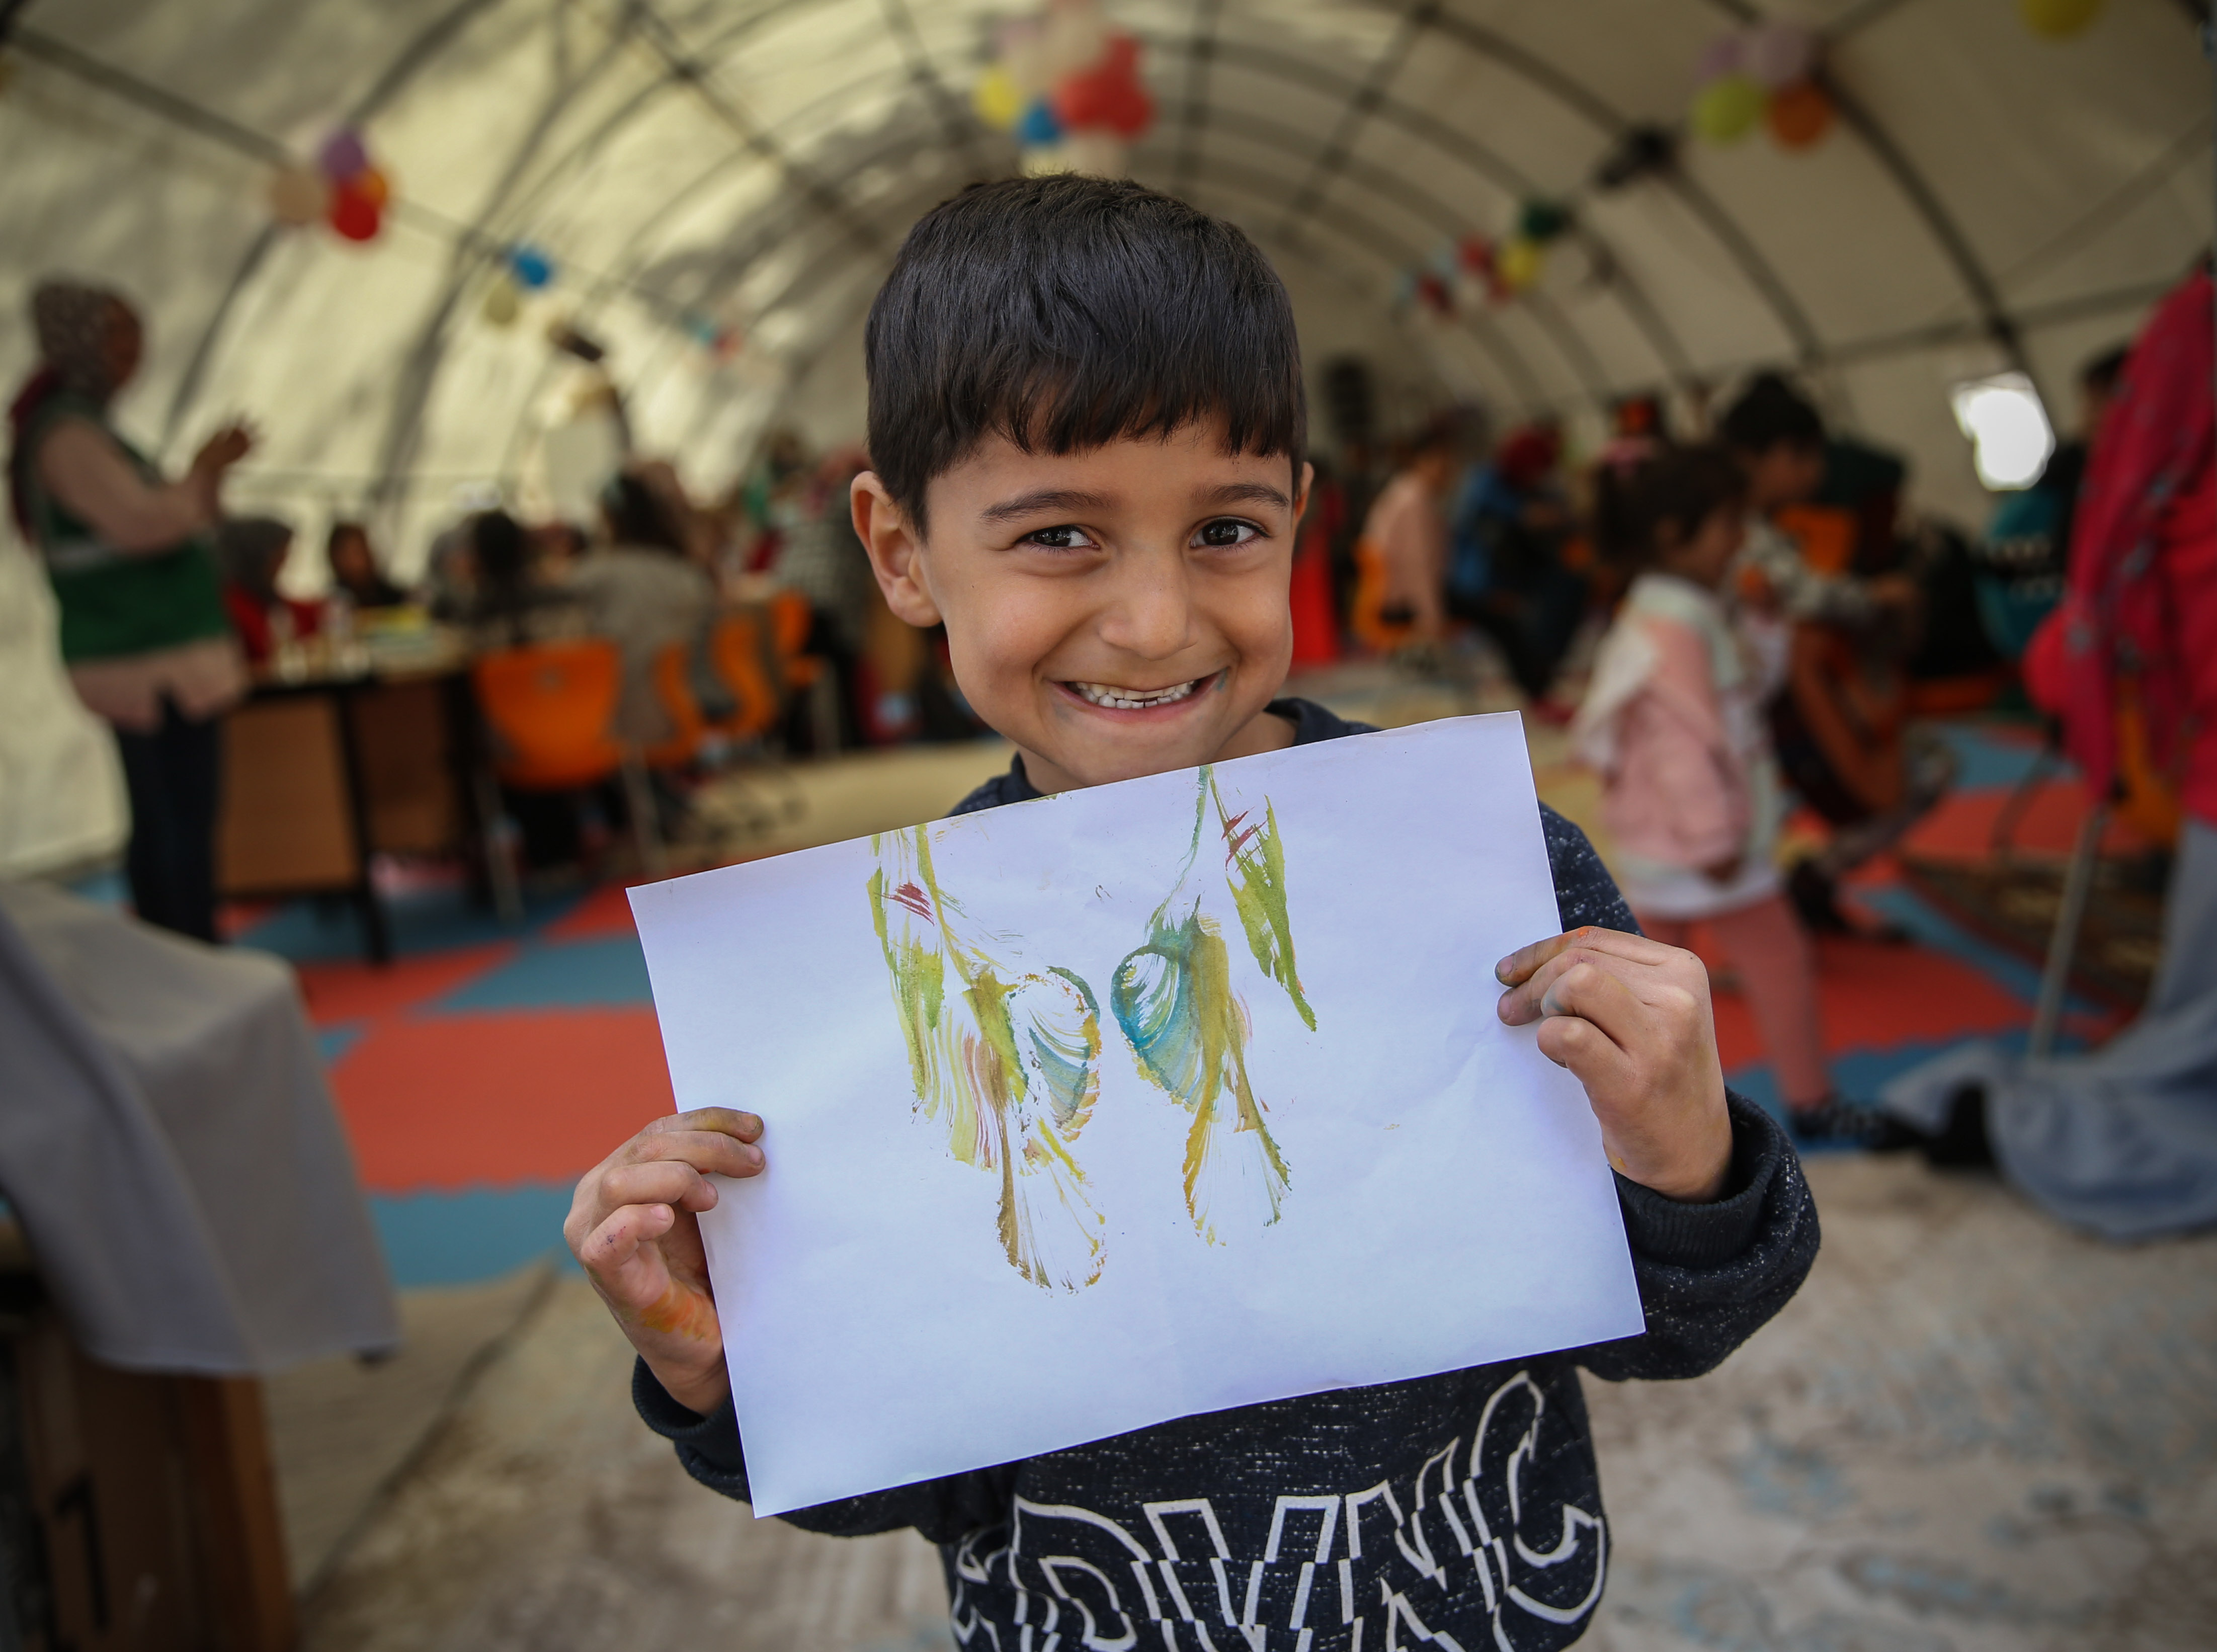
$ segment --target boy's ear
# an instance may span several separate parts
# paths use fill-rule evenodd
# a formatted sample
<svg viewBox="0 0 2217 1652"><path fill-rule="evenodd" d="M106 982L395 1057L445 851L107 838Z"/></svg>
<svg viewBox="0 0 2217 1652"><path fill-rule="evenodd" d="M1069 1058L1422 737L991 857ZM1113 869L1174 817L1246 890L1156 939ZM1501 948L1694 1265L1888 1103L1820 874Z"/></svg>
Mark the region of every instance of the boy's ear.
<svg viewBox="0 0 2217 1652"><path fill-rule="evenodd" d="M1305 461L1297 479L1297 492L1292 506L1291 519L1294 524L1299 525L1305 515L1315 474L1313 465Z"/></svg>
<svg viewBox="0 0 2217 1652"><path fill-rule="evenodd" d="M942 618L923 581L921 562L923 539L874 471L857 473L849 486L852 524L869 558L875 576L889 607L899 619L921 629L938 625Z"/></svg>

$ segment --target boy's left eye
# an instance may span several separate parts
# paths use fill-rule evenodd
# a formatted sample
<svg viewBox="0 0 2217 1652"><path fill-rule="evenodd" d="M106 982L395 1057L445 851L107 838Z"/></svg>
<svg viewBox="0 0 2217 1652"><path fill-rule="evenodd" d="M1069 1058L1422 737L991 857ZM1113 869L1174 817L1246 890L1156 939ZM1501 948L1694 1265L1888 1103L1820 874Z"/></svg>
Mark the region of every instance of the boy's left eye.
<svg viewBox="0 0 2217 1652"><path fill-rule="evenodd" d="M1237 546L1246 544L1261 536L1261 530L1253 524L1235 519L1215 519L1204 524L1195 532L1195 543L1198 546L1216 548Z"/></svg>

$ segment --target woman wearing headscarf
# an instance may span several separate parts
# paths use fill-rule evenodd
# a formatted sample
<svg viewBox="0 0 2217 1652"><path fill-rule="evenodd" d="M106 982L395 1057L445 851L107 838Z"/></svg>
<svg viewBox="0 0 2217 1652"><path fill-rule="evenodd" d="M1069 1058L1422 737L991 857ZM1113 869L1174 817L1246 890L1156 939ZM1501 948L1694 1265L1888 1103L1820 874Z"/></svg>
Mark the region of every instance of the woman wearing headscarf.
<svg viewBox="0 0 2217 1652"><path fill-rule="evenodd" d="M57 280L37 288L30 308L42 361L10 407L9 495L15 521L42 557L60 607L60 651L79 698L115 730L133 817L127 871L142 919L205 940L214 938L213 835L219 784L219 714L240 696L245 681L209 541L225 472L251 448L251 435L238 424L221 428L200 448L182 479L170 482L112 427L108 404L139 365L144 337L136 312L115 293Z"/></svg>

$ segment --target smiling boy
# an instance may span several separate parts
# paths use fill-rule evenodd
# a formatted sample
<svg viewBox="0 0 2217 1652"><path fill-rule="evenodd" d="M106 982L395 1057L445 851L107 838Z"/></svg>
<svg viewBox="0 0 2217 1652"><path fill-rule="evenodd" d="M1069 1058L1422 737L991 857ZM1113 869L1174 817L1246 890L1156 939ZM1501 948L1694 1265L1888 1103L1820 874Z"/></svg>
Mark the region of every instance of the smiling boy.
<svg viewBox="0 0 2217 1652"><path fill-rule="evenodd" d="M955 1639L966 1648L1133 1647L1558 1647L1578 1637L1601 1594L1608 1546L1578 1368L1607 1378L1693 1377L1713 1367L1792 1296L1816 1253L1817 1217L1789 1144L1762 1112L1725 1091L1700 960L1644 939L1582 833L1541 811L1565 929L1501 961L1498 1014L1582 1080L1613 1164L1648 1326L1640 1338L1487 1367L1195 1416L1078 1448L792 1513L794 1525L847 1536L913 1526L943 1550ZM1283 287L1238 230L1135 184L1059 176L980 186L936 208L913 229L872 312L867 337L873 470L853 484L853 517L892 611L914 625L945 624L956 679L973 708L1018 749L1010 769L965 799L957 812L1363 731L1309 702L1279 699L1291 651L1288 570L1309 478L1299 347ZM761 1119L715 1108L658 1120L580 1181L565 1235L638 1355L634 1401L698 1480L744 1500L748 1479L696 1219L718 1197L707 1176L759 1174Z"/></svg>

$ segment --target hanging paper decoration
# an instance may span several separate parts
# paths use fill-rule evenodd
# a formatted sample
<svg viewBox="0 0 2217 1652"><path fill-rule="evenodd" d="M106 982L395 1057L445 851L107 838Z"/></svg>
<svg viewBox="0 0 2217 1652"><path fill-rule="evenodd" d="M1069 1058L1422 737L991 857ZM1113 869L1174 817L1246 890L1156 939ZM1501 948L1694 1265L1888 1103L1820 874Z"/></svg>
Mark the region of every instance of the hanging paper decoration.
<svg viewBox="0 0 2217 1652"><path fill-rule="evenodd" d="M1763 117L1768 96L1761 83L1744 72L1733 71L1712 82L1697 95L1689 116L1694 131L1706 140L1717 145L1732 145L1746 136Z"/></svg>
<svg viewBox="0 0 2217 1652"><path fill-rule="evenodd" d="M521 315L522 305L521 292L508 273L503 271L496 275L486 289L481 305L481 315L487 324L497 329L504 329L514 324Z"/></svg>
<svg viewBox="0 0 2217 1652"><path fill-rule="evenodd" d="M323 212L328 224L343 238L359 243L372 240L380 233L383 212L392 193L386 175L374 165L361 133L352 128L343 128L330 134L318 149L317 169L326 186ZM297 206L307 195L305 184L287 186L291 205ZM273 210L276 206L276 186L273 185ZM281 221L293 221L279 212Z"/></svg>
<svg viewBox="0 0 2217 1652"><path fill-rule="evenodd" d="M1559 237L1569 227L1572 220L1569 209L1559 202L1535 198L1525 203L1521 209L1518 220L1518 234L1523 239L1537 245L1544 245Z"/></svg>
<svg viewBox="0 0 2217 1652"><path fill-rule="evenodd" d="M1816 144L1830 128L1834 113L1831 100L1822 86L1813 81L1800 80L1772 93L1764 115L1770 135L1784 149L1799 150Z"/></svg>
<svg viewBox="0 0 2217 1652"><path fill-rule="evenodd" d="M2020 14L2027 27L2037 34L2047 39L2064 39L2077 34L2090 25L2104 9L2107 0L2019 0Z"/></svg>
<svg viewBox="0 0 2217 1652"><path fill-rule="evenodd" d="M269 206L275 221L289 227L306 227L324 219L330 207L330 185L320 171L305 167L293 166L279 169L270 176L268 192Z"/></svg>
<svg viewBox="0 0 2217 1652"><path fill-rule="evenodd" d="M349 185L341 185L331 193L327 219L331 228L343 238L360 243L374 238L381 228L381 210L378 204Z"/></svg>
<svg viewBox="0 0 2217 1652"><path fill-rule="evenodd" d="M973 110L983 123L995 131L1012 131L1025 112L1026 102L1022 90L1005 63L997 63L990 66L973 90L972 102Z"/></svg>
<svg viewBox="0 0 2217 1652"><path fill-rule="evenodd" d="M1822 40L1815 31L1798 23L1773 20L1713 42L1699 60L1700 84L1688 120L1696 135L1718 145L1735 144L1762 123L1782 148L1798 151L1819 142L1831 125L1834 108L1819 71ZM1615 163L1614 156L1604 166L1604 176Z"/></svg>
<svg viewBox="0 0 2217 1652"><path fill-rule="evenodd" d="M1510 294L1520 293L1536 285L1544 270L1546 254L1541 243L1521 236L1510 239L1499 249L1496 260L1496 274L1503 287Z"/></svg>
<svg viewBox="0 0 2217 1652"><path fill-rule="evenodd" d="M1414 290L1416 299L1427 311L1442 318L1449 317L1454 313L1452 293L1446 281L1435 273L1428 270L1417 275Z"/></svg>
<svg viewBox="0 0 2217 1652"><path fill-rule="evenodd" d="M342 128L330 135L318 151L318 165L324 176L334 186L345 184L367 169L370 163L366 145L360 133L353 128Z"/></svg>
<svg viewBox="0 0 2217 1652"><path fill-rule="evenodd" d="M736 357L744 347L744 336L736 326L726 325L718 330L709 346L712 354L719 363L728 362Z"/></svg>
<svg viewBox="0 0 2217 1652"><path fill-rule="evenodd" d="M1494 268L1496 254L1492 244L1484 237L1473 234L1464 237L1456 247L1457 260L1463 271L1474 277L1484 279L1491 276Z"/></svg>
<svg viewBox="0 0 2217 1652"><path fill-rule="evenodd" d="M1131 35L1109 35L1100 59L1090 66L1066 76L1054 92L1053 111L1061 126L1069 132L1105 131L1129 142L1142 134L1152 120L1153 102L1138 79L1139 42Z"/></svg>
<svg viewBox="0 0 2217 1652"><path fill-rule="evenodd" d="M1028 174L1067 171L1120 175L1126 170L1126 146L1149 129L1155 107L1139 75L1140 44L1133 36L1109 31L1095 0L1054 0L1041 14L1005 21L997 31L997 56L972 89L972 104L980 120L993 129L1011 131L1022 151L1022 168Z"/></svg>
<svg viewBox="0 0 2217 1652"><path fill-rule="evenodd" d="M1043 96L1034 99L1022 114L1016 128L1016 134L1020 144L1027 149L1053 148L1062 141L1065 133L1049 100Z"/></svg>
<svg viewBox="0 0 2217 1652"><path fill-rule="evenodd" d="M524 290L534 292L544 289L553 282L555 274L554 264L545 252L528 243L519 243L509 250L506 260L508 267L516 283Z"/></svg>
<svg viewBox="0 0 2217 1652"><path fill-rule="evenodd" d="M1764 87L1774 91L1805 79L1815 66L1819 41L1814 32L1800 25L1783 21L1763 23L1746 34L1740 55L1740 68Z"/></svg>

